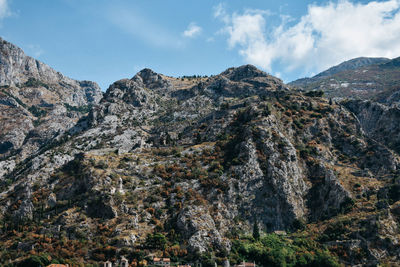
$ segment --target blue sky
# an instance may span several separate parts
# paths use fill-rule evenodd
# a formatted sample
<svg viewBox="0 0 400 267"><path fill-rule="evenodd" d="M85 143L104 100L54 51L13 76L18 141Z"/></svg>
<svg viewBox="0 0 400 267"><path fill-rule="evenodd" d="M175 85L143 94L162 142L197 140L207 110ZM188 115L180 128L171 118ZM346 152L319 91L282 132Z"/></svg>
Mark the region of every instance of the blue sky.
<svg viewBox="0 0 400 267"><path fill-rule="evenodd" d="M26 54L35 57L71 78L97 81L104 90L113 82L122 78L130 78L142 68L149 67L157 72L172 76L217 74L229 67L250 63L288 82L301 77L309 76L348 59L360 56L382 56L391 58L400 56L400 0L374 1L300 1L233 0L227 1L205 0L200 1L186 0L51 0L0 0L0 36L24 49Z"/></svg>

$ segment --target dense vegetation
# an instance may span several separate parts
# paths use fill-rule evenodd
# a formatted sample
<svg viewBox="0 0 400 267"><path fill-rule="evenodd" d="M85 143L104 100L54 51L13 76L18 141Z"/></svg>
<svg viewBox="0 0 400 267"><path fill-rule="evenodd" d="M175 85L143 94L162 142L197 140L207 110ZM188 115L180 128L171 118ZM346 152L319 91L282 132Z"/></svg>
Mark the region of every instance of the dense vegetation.
<svg viewBox="0 0 400 267"><path fill-rule="evenodd" d="M283 235L271 234L265 234L258 240L248 236L240 238L234 241L230 258L232 263L239 263L243 261L250 261L262 266L275 266L279 267L288 266L317 266L335 267L340 266L337 259L333 256L332 256L328 250L323 248L320 244L306 237L299 234L295 234L289 238Z"/></svg>

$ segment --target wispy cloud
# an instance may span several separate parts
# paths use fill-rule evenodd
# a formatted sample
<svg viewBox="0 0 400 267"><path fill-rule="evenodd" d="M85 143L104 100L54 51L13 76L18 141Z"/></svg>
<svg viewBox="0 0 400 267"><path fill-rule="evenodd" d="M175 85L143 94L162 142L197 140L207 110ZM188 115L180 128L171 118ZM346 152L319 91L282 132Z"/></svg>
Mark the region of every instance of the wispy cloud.
<svg viewBox="0 0 400 267"><path fill-rule="evenodd" d="M10 12L8 0L0 0L0 20L1 20L12 15L11 10Z"/></svg>
<svg viewBox="0 0 400 267"><path fill-rule="evenodd" d="M26 52L30 55L31 55L35 58L37 58L41 56L44 52L44 50L38 45L37 45L30 44L26 46Z"/></svg>
<svg viewBox="0 0 400 267"><path fill-rule="evenodd" d="M176 48L180 48L183 44L182 40L180 39L179 35L172 33L166 28L161 25L155 23L138 12L132 10L128 10L121 8L114 8L108 11L107 18L110 22L119 28L123 31L153 46L159 47Z"/></svg>
<svg viewBox="0 0 400 267"><path fill-rule="evenodd" d="M193 22L191 23L190 23L187 29L183 32L183 36L190 38L193 38L197 36L202 33L202 28L200 26L196 25L197 24Z"/></svg>
<svg viewBox="0 0 400 267"><path fill-rule="evenodd" d="M335 3L331 2L325 5L309 4L307 14L296 21L287 16L281 17L281 23L277 26L267 28L269 12L257 10L247 10L242 13L228 14L221 4L214 9L214 15L225 24L223 31L228 37L227 41L230 48L239 48L239 52L248 62L259 66L269 71L274 63L279 63L286 66L286 71L304 69L309 72L318 71L338 63L344 60L360 56L376 56L395 57L400 56L400 0L393 0L378 2L374 1L364 4L351 2L347 0L342 0Z"/></svg>
<svg viewBox="0 0 400 267"><path fill-rule="evenodd" d="M220 19L227 24L229 23L231 19L229 15L227 13L226 8L226 4L222 3L221 3L216 6L214 6L213 10L213 14L215 18L219 18Z"/></svg>

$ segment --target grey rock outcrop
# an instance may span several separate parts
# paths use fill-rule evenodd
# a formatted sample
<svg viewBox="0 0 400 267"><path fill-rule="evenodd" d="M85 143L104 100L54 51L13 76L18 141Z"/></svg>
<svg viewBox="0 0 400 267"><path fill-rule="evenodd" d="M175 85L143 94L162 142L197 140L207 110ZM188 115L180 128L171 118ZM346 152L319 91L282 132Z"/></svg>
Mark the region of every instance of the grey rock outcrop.
<svg viewBox="0 0 400 267"><path fill-rule="evenodd" d="M17 211L14 212L14 220L19 221L23 221L32 220L33 218L34 207L32 201L29 199L24 199L21 204Z"/></svg>
<svg viewBox="0 0 400 267"><path fill-rule="evenodd" d="M341 185L338 179L335 175L332 170L327 169L323 164L317 164L310 169L311 180L315 180L322 179L317 183L315 183L308 193L309 199L308 205L310 209L310 216L311 220L317 220L323 218L328 218L333 216L345 209L347 204L351 206L352 197L350 193Z"/></svg>
<svg viewBox="0 0 400 267"><path fill-rule="evenodd" d="M207 207L195 206L189 206L181 211L178 216L177 223L177 227L186 238L188 238L189 249L194 252L203 253L209 250L210 247L214 247L221 250L229 251L231 246L230 241L222 237L218 230L216 228L215 223L213 219L207 211Z"/></svg>
<svg viewBox="0 0 400 267"><path fill-rule="evenodd" d="M343 101L343 105L355 114L366 134L377 141L382 143L399 153L400 151L400 109L394 106L390 107L370 101L356 100Z"/></svg>

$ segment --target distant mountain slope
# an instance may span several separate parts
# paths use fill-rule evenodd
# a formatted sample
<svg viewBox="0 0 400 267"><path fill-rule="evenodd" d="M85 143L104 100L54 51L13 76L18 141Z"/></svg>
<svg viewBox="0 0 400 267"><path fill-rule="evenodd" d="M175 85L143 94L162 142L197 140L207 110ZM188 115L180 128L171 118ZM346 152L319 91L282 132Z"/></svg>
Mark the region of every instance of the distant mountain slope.
<svg viewBox="0 0 400 267"><path fill-rule="evenodd" d="M289 85L300 87L304 87L308 84L318 81L324 78L335 74L343 71L354 70L366 66L375 64L379 64L387 62L391 60L387 58L378 58L362 57L358 57L360 58L355 58L341 63L326 70L310 78L303 78L290 82Z"/></svg>
<svg viewBox="0 0 400 267"><path fill-rule="evenodd" d="M328 97L344 97L374 100L386 104L399 103L400 99L399 93L400 83L400 57L390 60L383 58L359 58L353 60L347 61L341 64L319 74L311 78L300 79L289 83L289 85L306 90L323 90Z"/></svg>
<svg viewBox="0 0 400 267"><path fill-rule="evenodd" d="M344 71L350 70L354 70L365 66L384 63L385 63L391 60L387 58L376 58L361 57L353 59L344 62L336 66L332 67L327 70L320 73L313 77L320 77L318 78L330 76L337 73Z"/></svg>

